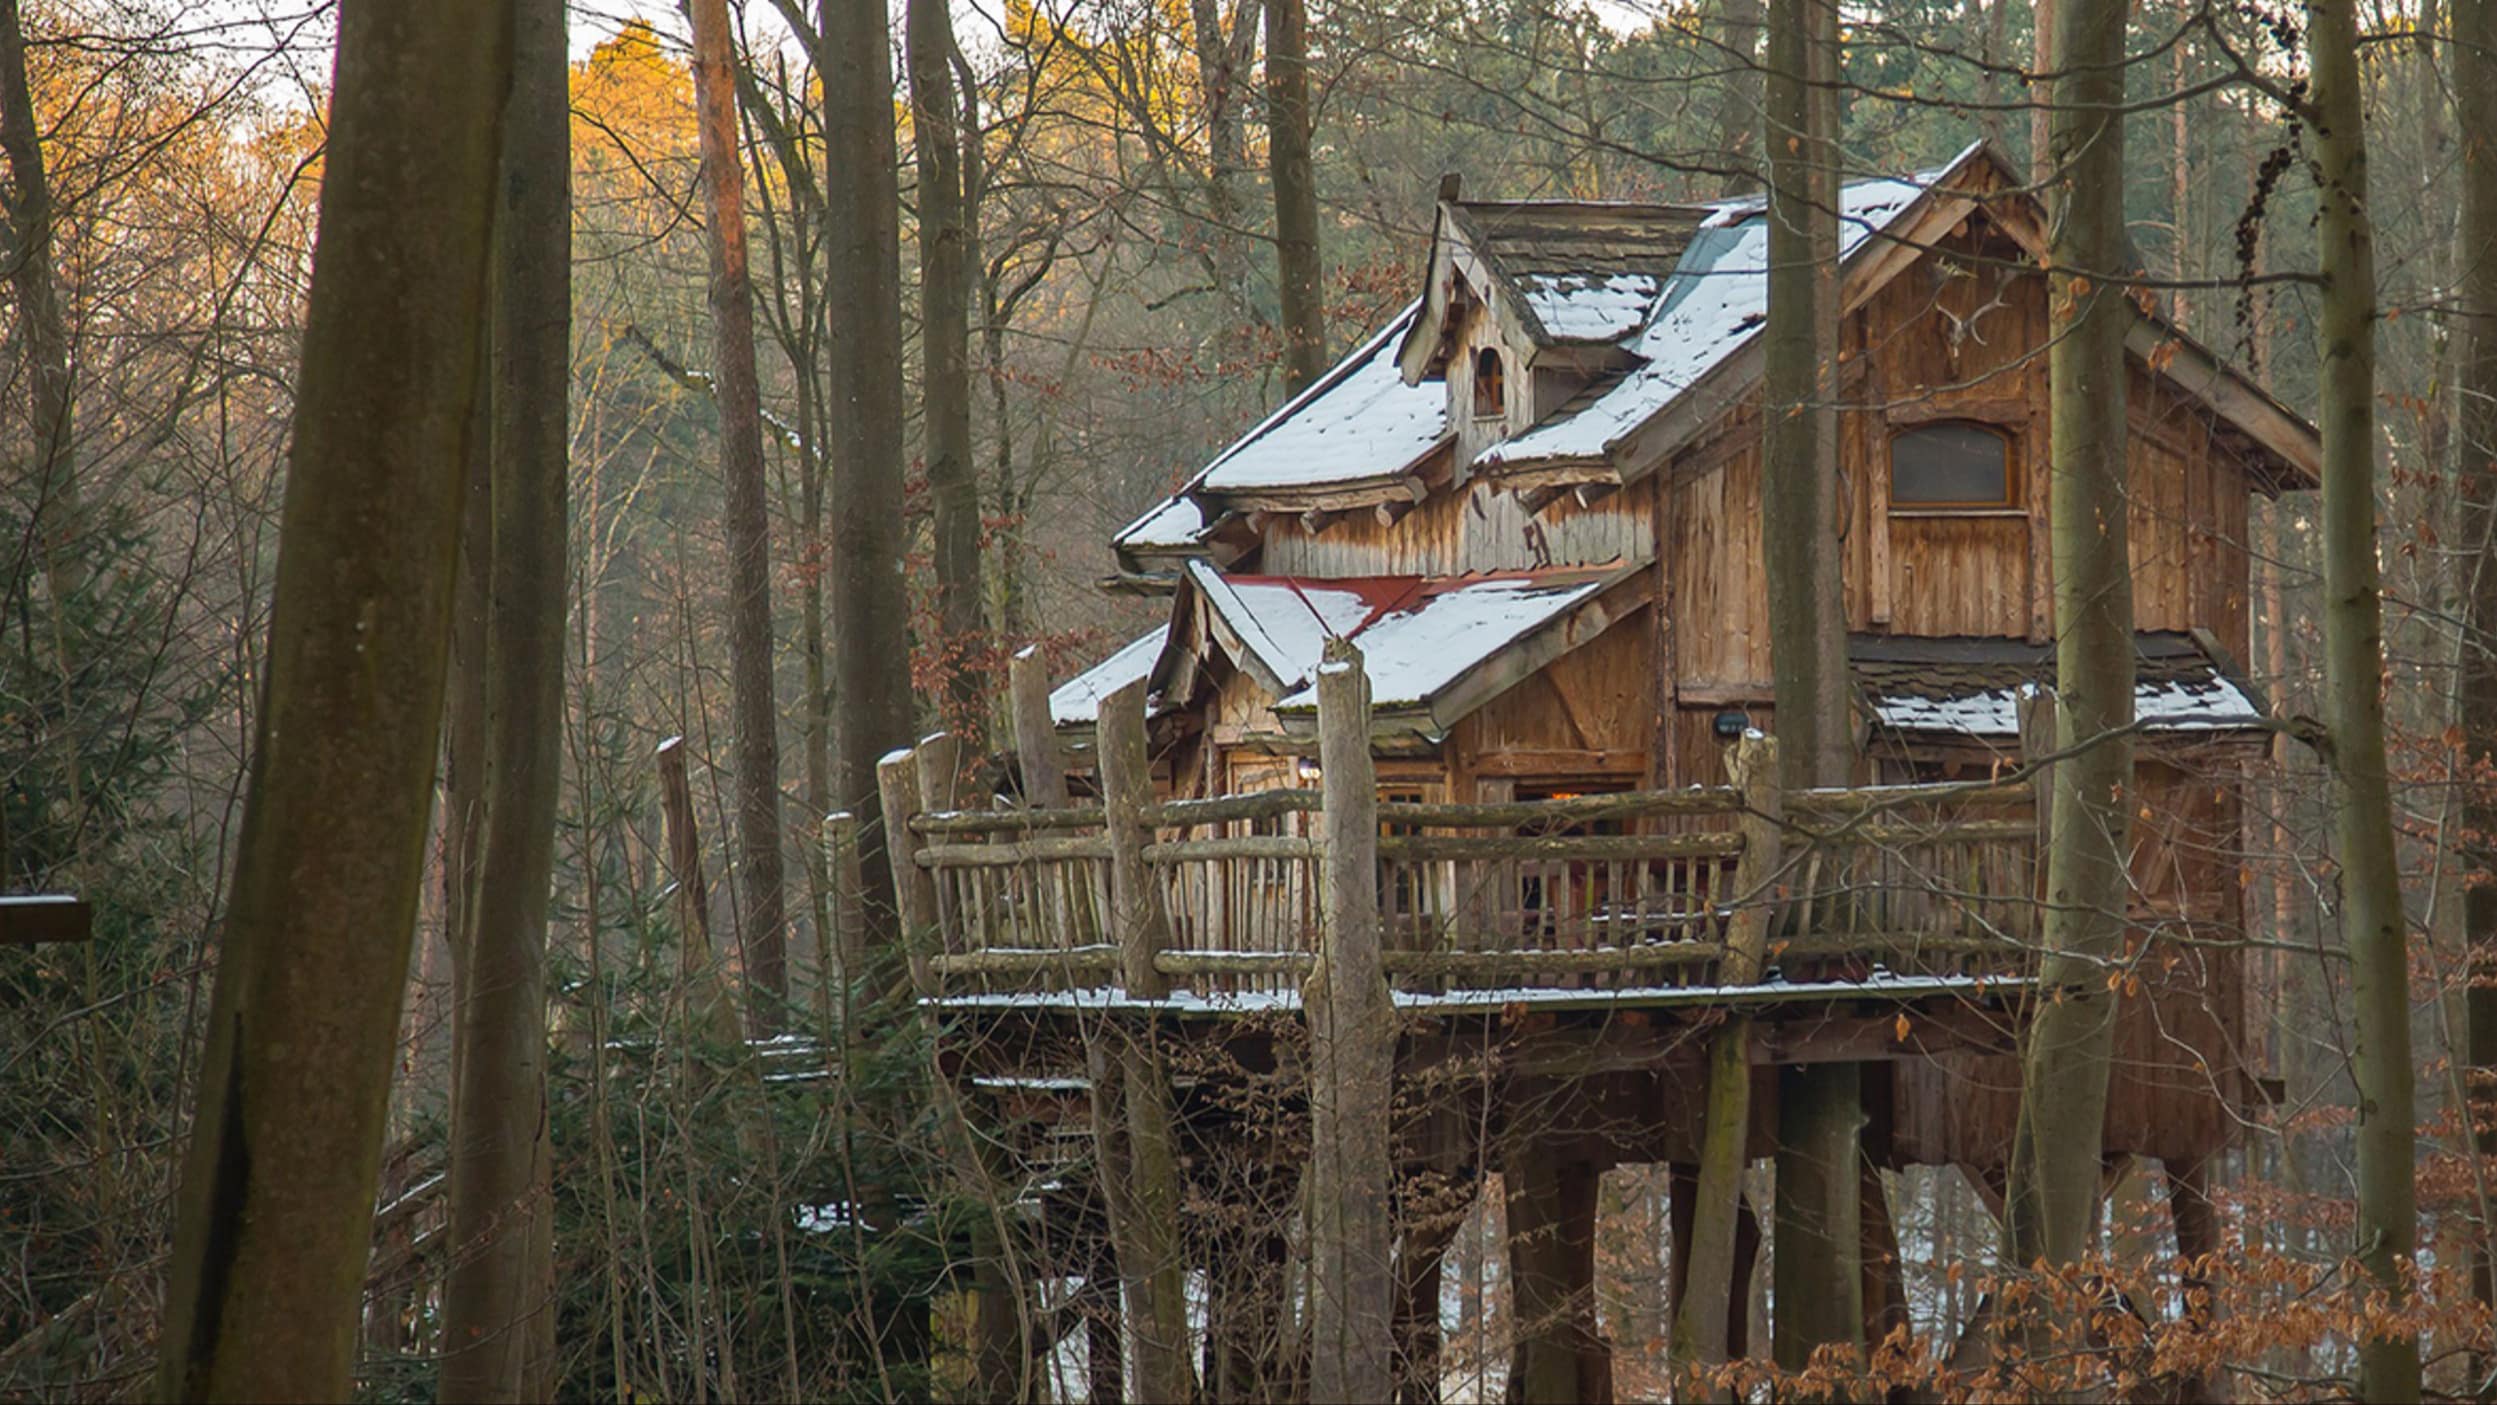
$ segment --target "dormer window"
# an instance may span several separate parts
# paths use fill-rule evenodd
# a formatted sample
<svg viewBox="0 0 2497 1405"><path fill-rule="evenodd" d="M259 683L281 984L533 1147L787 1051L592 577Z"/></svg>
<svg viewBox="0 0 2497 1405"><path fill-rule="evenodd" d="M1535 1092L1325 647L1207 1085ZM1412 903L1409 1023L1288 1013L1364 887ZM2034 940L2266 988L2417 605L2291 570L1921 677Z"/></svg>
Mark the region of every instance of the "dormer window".
<svg viewBox="0 0 2497 1405"><path fill-rule="evenodd" d="M1472 391L1474 417L1495 418L1505 415L1505 380L1503 360L1498 349L1486 347L1479 350L1475 358Z"/></svg>
<svg viewBox="0 0 2497 1405"><path fill-rule="evenodd" d="M1922 512L1983 511L2015 507L2009 435L1996 427L1971 421L1953 420L1915 426L1895 432L1890 441L1890 504L1894 510Z"/></svg>

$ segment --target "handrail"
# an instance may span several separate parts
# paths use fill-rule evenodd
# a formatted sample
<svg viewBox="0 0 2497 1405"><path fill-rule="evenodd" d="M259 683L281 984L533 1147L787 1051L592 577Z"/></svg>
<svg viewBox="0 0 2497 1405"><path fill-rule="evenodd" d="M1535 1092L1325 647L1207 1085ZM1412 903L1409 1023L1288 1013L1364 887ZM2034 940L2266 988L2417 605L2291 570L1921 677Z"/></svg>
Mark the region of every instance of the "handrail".
<svg viewBox="0 0 2497 1405"><path fill-rule="evenodd" d="M912 832L927 835L954 834L983 834L1003 831L1095 827L1104 823L1103 807L1092 805L1057 809L1023 809L935 812L912 815L907 823Z"/></svg>

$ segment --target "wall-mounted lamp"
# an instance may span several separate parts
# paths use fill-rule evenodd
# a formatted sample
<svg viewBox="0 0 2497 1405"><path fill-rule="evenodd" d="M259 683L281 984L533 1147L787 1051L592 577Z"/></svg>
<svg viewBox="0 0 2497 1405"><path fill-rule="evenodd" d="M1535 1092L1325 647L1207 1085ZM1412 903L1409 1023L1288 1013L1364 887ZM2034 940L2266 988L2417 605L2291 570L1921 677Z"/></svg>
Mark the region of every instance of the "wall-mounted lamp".
<svg viewBox="0 0 2497 1405"><path fill-rule="evenodd" d="M1314 784L1320 781L1323 775L1318 760L1305 756L1297 759L1296 768L1298 778L1304 782Z"/></svg>

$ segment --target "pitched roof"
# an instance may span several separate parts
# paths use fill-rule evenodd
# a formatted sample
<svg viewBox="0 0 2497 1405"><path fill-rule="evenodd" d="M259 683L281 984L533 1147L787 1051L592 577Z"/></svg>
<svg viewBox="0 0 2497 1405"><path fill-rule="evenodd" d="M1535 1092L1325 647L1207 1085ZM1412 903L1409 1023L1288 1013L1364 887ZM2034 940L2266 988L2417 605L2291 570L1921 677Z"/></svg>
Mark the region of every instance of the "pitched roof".
<svg viewBox="0 0 2497 1405"><path fill-rule="evenodd" d="M1507 296L1515 298L1520 324L1538 344L1578 343L1611 344L1641 328L1695 233L1717 212L1714 205L1677 206L1577 201L1451 201L1446 215Z"/></svg>
<svg viewBox="0 0 2497 1405"><path fill-rule="evenodd" d="M1642 362L1636 369L1575 399L1528 430L1488 449L1476 462L1483 472L1540 463L1597 460L1756 339L1767 314L1767 218L1760 200L1721 202L1681 253L1678 267L1628 347ZM1846 185L1841 198L1841 258L1853 257L1874 234L1889 231L1933 183L1957 168L1953 165L1906 179L1864 181Z"/></svg>
<svg viewBox="0 0 2497 1405"><path fill-rule="evenodd" d="M2051 685L2056 668L2054 644L2002 638L1920 638L1858 635L1850 638L1850 659L1859 701L1879 729L1910 738L1959 738L1992 743L2018 740L2020 701ZM2265 713L2258 690L2203 641L2182 632L2143 632L2136 635L2135 715L2147 733L2218 733L2264 729Z"/></svg>
<svg viewBox="0 0 2497 1405"><path fill-rule="evenodd" d="M1486 476L1584 465L1626 475L1644 470L1732 407L1757 379L1767 304L1765 204L1755 197L1683 206L1567 202L1443 202L1426 292L1313 385L1223 451L1181 490L1114 536L1115 549L1140 556L1200 555L1230 507L1288 500L1296 508L1334 492L1352 496L1398 486L1418 492L1421 466L1450 439L1444 380L1435 373L1448 281L1440 275L1457 250L1486 270L1509 320L1542 343L1617 347L1591 383L1538 424L1482 452L1470 468ZM1986 199L2028 200L1998 152L1977 142L1940 167L1908 176L1852 182L1842 191L1841 244L1850 271L1904 267L1920 245ZM2311 487L2316 433L2300 417L2161 318L2144 314L2127 338L2130 352L2279 466L2274 486Z"/></svg>
<svg viewBox="0 0 2497 1405"><path fill-rule="evenodd" d="M1058 686L1048 695L1052 723L1057 727L1090 726L1097 722L1101 700L1129 683L1148 676L1167 639L1170 627L1166 624L1154 628Z"/></svg>
<svg viewBox="0 0 2497 1405"><path fill-rule="evenodd" d="M1647 574L1627 565L1424 577L1304 578L1222 574L1201 563L1189 564L1187 591L1202 603L1212 639L1266 690L1278 720L1291 732L1315 728L1314 676L1329 637L1345 637L1361 649L1371 686L1375 733L1399 733L1436 741L1463 716L1602 630L1625 610L1601 608L1598 600L1618 584ZM1166 656L1155 677L1169 677L1178 661Z"/></svg>
<svg viewBox="0 0 2497 1405"><path fill-rule="evenodd" d="M1400 478L1448 439L1446 396L1442 382L1407 385L1397 370L1393 349L1419 308L1413 304L1309 387L1224 450L1173 496L1121 530L1112 540L1117 549L1150 553L1192 549L1218 519L1224 497L1294 491Z"/></svg>

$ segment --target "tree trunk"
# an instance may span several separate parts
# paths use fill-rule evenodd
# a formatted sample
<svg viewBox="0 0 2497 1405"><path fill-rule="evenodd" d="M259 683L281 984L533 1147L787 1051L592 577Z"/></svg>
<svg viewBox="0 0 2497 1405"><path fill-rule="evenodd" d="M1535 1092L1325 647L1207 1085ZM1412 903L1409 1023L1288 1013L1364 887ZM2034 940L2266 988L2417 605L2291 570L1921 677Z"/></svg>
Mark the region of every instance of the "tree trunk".
<svg viewBox="0 0 2497 1405"><path fill-rule="evenodd" d="M1307 20L1304 0L1264 0L1267 47L1266 74L1271 179L1275 204L1278 283L1285 343L1285 390L1294 395L1314 383L1326 368L1322 266L1312 144L1312 121L1307 76Z"/></svg>
<svg viewBox="0 0 2497 1405"><path fill-rule="evenodd" d="M1765 333L1762 550L1768 584L1780 783L1789 788L1844 785L1851 779L1854 752L1840 567L1843 559L1837 430L1838 267L1837 12L1832 0L1772 0L1769 10L1767 97L1769 298ZM1857 1139L1861 1124L1858 1069L1848 1064L1814 1064L1787 1071L1780 1100L1774 1272L1776 1355L1788 1369L1801 1369L1821 1344L1861 1345L1862 1329Z"/></svg>
<svg viewBox="0 0 2497 1405"><path fill-rule="evenodd" d="M2463 134L2460 220L2455 265L2457 327L2457 520L2452 536L2463 577L2458 584L2462 619L2455 714L2462 726L2465 783L2460 820L2466 878L2462 898L2469 981L2466 997L2466 1056L2476 1144L2482 1154L2496 1152L2497 1082L2497 782L2497 563L2491 560L2497 549L2497 0L2457 0L2452 7L2457 127ZM2484 1301L2493 1276L2485 1262L2475 1278ZM2489 1252L2485 1237L2477 1252L2484 1261Z"/></svg>
<svg viewBox="0 0 2497 1405"><path fill-rule="evenodd" d="M0 0L0 154L5 154L9 178L0 206L7 223L9 275L27 367L26 390L38 530L37 545L50 588L58 598L83 579L84 530L82 495L73 452L73 395L68 334L55 283L55 210L28 78L26 47L18 0Z"/></svg>
<svg viewBox="0 0 2497 1405"><path fill-rule="evenodd" d="M929 647L946 681L945 721L975 755L981 751L987 696L982 669L981 520L972 441L968 318L972 284L961 136L951 60L955 42L947 0L909 0L905 25L918 171L918 194L924 464L932 507L939 638Z"/></svg>
<svg viewBox="0 0 2497 1405"><path fill-rule="evenodd" d="M1734 197L1758 188L1761 180L1752 163L1755 137L1761 132L1763 79L1758 52L1765 15L1763 0L1720 0L1720 61L1727 73L1719 88L1716 118L1718 130L1717 151L1725 166L1721 194Z"/></svg>
<svg viewBox="0 0 2497 1405"><path fill-rule="evenodd" d="M551 1160L546 1095L545 947L561 759L567 571L570 298L569 97L564 14L560 0L518 0L514 7L512 96L505 120L496 216L489 390L490 482L486 499L468 506L490 516L486 578L484 824L454 956L463 971L453 1030L457 1075L450 1157L449 1236L456 1249L445 1288L442 1392L448 1398L491 1402L549 1398L552 1388Z"/></svg>
<svg viewBox="0 0 2497 1405"><path fill-rule="evenodd" d="M787 999L784 867L772 629L769 529L744 208L743 169L736 120L735 57L726 0L692 0L695 91L709 253L709 300L714 341L715 397L720 419L723 526L728 558L728 626L738 851L739 934L751 1029L760 1035L778 1028Z"/></svg>
<svg viewBox="0 0 2497 1405"><path fill-rule="evenodd" d="M2030 104L2030 149L2031 179L2042 198L2054 177L2052 126L2057 105L2054 76L2058 66L2060 13L2065 0L2033 0L2033 60L2027 93Z"/></svg>
<svg viewBox="0 0 2497 1405"><path fill-rule="evenodd" d="M876 761L913 738L909 608L902 572L905 538L902 357L896 156L887 13L878 0L823 0L819 12L829 188L827 297L846 320L828 346L830 457L835 513L830 599L835 699L835 805L864 813L876 803ZM862 835L870 921L878 934L894 933L895 900L882 830L871 826Z"/></svg>
<svg viewBox="0 0 2497 1405"><path fill-rule="evenodd" d="M2126 262L2121 194L2125 174L2122 117L2126 0L2061 0L2058 51L2068 70L2056 89L2050 161L2057 174L2050 296L2055 335L2049 360L2052 478L2050 513L2057 639L2056 751L2073 754L2053 764L2048 818L2044 988L2024 1051L2024 1094L2005 1226L2016 1260L2068 1264L2080 1258L2092 1239L2116 1002L2108 977L2122 944L2127 904L2135 651L2127 534L2125 335L2136 314L2113 276Z"/></svg>
<svg viewBox="0 0 2497 1405"><path fill-rule="evenodd" d="M510 6L490 0L451 0L432 6L347 5L341 11L324 187L285 497L262 710L169 1271L157 1390L181 1399L343 1399L349 1394L378 1170L438 744L464 465L485 307L498 130L509 85Z"/></svg>
<svg viewBox="0 0 2497 1405"><path fill-rule="evenodd" d="M2357 1092L2357 1257L2398 1315L2405 1293L2400 1278L2413 1252L2416 1234L2414 1088L2409 1021L2407 934L2391 809L2381 680L2384 663L2375 518L2375 275L2353 0L2312 0L2307 9L2312 72L2310 128L2318 193L2322 291L2318 328L2327 720L2338 793L2336 832L2355 1029L2350 1065ZM2367 1339L2360 1347L2359 1396L2372 1401L2411 1401L2420 1397L2420 1363L2415 1335Z"/></svg>

